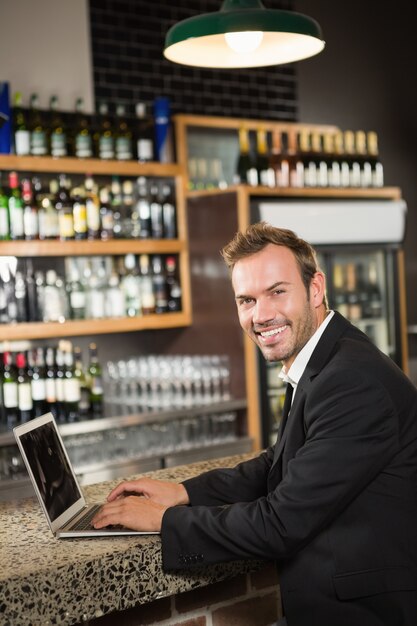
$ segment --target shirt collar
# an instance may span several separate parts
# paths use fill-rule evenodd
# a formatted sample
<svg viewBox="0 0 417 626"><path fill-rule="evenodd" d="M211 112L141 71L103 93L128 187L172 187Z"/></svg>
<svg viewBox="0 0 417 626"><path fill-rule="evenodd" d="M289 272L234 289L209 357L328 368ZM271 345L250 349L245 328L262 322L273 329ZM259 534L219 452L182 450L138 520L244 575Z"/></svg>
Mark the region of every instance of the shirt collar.
<svg viewBox="0 0 417 626"><path fill-rule="evenodd" d="M305 369L310 358L322 335L334 314L334 311L330 311L326 317L296 357L288 371L287 372L284 365L278 375L284 382L290 383L295 389Z"/></svg>

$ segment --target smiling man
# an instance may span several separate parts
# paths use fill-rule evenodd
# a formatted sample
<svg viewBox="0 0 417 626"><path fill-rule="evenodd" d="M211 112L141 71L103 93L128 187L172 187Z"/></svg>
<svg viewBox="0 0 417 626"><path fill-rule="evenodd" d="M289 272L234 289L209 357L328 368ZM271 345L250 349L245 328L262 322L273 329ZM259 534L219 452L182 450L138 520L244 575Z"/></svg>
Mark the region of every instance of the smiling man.
<svg viewBox="0 0 417 626"><path fill-rule="evenodd" d="M283 362L282 376L293 392L290 412L276 443L258 456L231 469L216 469L179 484L144 478L119 484L93 522L96 527L119 523L142 530L161 530L163 566L168 569L186 569L229 560L258 558L277 561L287 626L416 626L417 620L417 391L405 374L362 333L339 314L327 309L325 278L311 246L291 231L259 222L236 236L221 252L230 270L240 324L268 360Z"/></svg>

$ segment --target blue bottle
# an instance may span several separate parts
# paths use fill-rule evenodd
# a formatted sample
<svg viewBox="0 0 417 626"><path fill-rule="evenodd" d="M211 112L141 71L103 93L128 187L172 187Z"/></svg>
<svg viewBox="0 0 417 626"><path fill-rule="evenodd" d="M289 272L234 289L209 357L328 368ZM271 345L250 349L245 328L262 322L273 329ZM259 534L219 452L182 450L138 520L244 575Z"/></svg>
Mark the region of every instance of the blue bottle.
<svg viewBox="0 0 417 626"><path fill-rule="evenodd" d="M168 163L173 162L174 158L173 152L172 131L170 117L170 100L166 97L157 97L154 102L155 139L155 148L157 160L162 163Z"/></svg>
<svg viewBox="0 0 417 626"><path fill-rule="evenodd" d="M9 90L9 83L4 81L0 81L0 154L11 154L12 136L12 127L11 112Z"/></svg>

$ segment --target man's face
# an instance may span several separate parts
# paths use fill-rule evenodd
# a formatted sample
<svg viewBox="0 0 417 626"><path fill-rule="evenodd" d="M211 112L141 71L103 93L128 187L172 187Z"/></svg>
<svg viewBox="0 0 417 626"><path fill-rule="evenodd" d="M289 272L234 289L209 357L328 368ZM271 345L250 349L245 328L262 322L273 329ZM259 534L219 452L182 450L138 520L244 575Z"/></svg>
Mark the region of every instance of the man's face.
<svg viewBox="0 0 417 626"><path fill-rule="evenodd" d="M292 252L286 247L272 244L268 244L263 250L237 262L232 271L232 283L235 294L240 324L249 337L257 344L268 361L281 361L288 369L297 355L321 323L325 316L323 301L325 286L324 276L320 271L314 275L307 294L297 262Z"/></svg>

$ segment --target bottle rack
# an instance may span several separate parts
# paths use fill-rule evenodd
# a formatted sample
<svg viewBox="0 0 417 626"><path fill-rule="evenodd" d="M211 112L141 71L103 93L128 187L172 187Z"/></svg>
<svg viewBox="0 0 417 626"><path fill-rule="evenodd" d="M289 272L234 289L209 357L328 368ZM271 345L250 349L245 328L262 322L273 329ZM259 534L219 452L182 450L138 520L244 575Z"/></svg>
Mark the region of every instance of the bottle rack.
<svg viewBox="0 0 417 626"><path fill-rule="evenodd" d="M149 176L156 178L168 177L175 180L177 215L178 238L170 240L152 240L114 239L107 241L94 240L90 241L0 241L0 256L35 257L90 256L124 255L128 253L141 254L179 254L179 276L182 289L182 310L178 312L145 315L131 318L88 320L70 320L62 323L54 322L31 322L15 324L3 324L1 328L7 340L72 336L180 327L191 325L192 318L189 279L187 230L182 180L184 176L183 168L177 164L145 163L110 161L95 159L84 160L70 157L59 159L47 157L0 155L0 170L36 173L53 174L64 173L85 175L87 171L93 175L102 176L120 175L126 178L130 177Z"/></svg>

